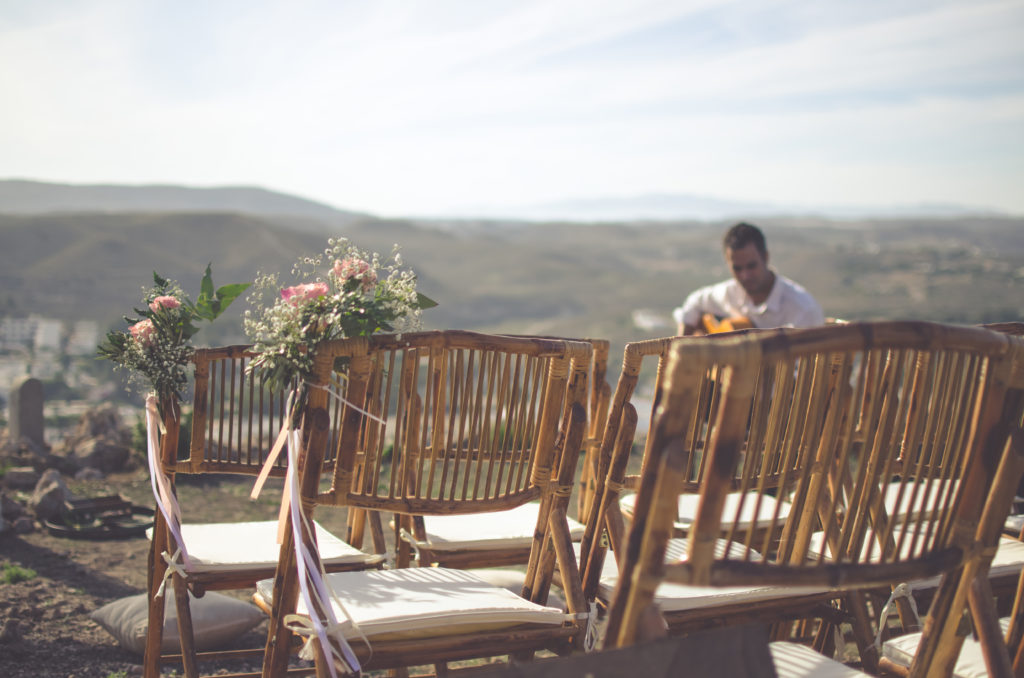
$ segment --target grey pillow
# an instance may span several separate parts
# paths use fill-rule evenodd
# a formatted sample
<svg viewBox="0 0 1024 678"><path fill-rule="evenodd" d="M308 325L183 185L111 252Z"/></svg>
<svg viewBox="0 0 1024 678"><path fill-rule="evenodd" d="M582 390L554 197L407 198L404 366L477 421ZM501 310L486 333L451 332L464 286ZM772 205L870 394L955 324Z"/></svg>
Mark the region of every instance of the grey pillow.
<svg viewBox="0 0 1024 678"><path fill-rule="evenodd" d="M190 607L196 647L199 651L212 650L226 645L239 636L255 627L266 618L265 614L256 606L216 592L208 592L201 598L196 598L190 594ZM126 649L138 654L144 654L148 624L148 603L146 594L138 594L110 602L90 614L90 618L104 628ZM162 646L162 653L172 653L180 651L176 606L174 601L173 588L167 586Z"/></svg>

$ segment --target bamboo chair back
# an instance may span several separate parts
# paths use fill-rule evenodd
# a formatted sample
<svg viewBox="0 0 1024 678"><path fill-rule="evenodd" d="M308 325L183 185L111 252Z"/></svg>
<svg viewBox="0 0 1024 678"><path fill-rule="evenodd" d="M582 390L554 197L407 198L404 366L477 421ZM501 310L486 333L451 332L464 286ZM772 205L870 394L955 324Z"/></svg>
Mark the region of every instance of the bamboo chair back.
<svg viewBox="0 0 1024 678"><path fill-rule="evenodd" d="M557 565L571 614L586 612L566 518L584 434L587 379L592 351L590 343L484 334L450 330L370 337L365 355L348 354L341 373L335 371L337 351L346 342L331 342L320 347L315 358L319 384L344 375L346 398L328 403L327 393L317 388L310 400L315 424L307 442L300 483L303 506L307 513L318 505L397 514L401 525L408 527L410 516L458 515L511 509L533 500L541 504L522 596L536 602L545 601ZM298 591L294 559L284 562L294 536L288 529L274 586L274 608L267 660L272 667L280 666L289 645L290 631L284 626L284 615L295 609ZM583 622L573 622L553 630L515 636L504 636L480 656L538 647L554 641L582 643ZM332 455L336 462L329 489L320 488L319 469L324 454ZM373 641L374 666L386 665L389 645L383 641ZM337 409L341 425L337 436L329 440L329 409Z"/></svg>
<svg viewBox="0 0 1024 678"><path fill-rule="evenodd" d="M589 338L576 338L553 336L539 336L535 338L589 342L593 349L591 365L588 374L589 389L587 403L587 433L583 453L584 461L578 485L577 513L581 521L585 521L593 504L599 475L599 456L602 436L606 426L611 396L611 388L607 381L607 370L611 343L607 339ZM530 335L508 335L512 336L532 336Z"/></svg>
<svg viewBox="0 0 1024 678"><path fill-rule="evenodd" d="M371 338L364 411L356 445L346 450L355 457L338 466L330 491L321 493L318 502L340 505L357 504L370 508L408 514L448 514L498 510L538 498L558 460L553 438L569 410L567 403L585 403L591 346L580 342L500 336L452 330L401 335L379 335ZM328 450L328 458L336 457L344 443L344 432L334 440L335 450ZM343 410L346 404L336 400L332 407Z"/></svg>
<svg viewBox="0 0 1024 678"><path fill-rule="evenodd" d="M536 519L534 507L524 507L522 511L503 517L502 532L488 535L478 519L446 519L438 530L438 520L425 520L423 516L413 516L410 525L408 519L400 528L405 531L397 535L395 563L401 568L411 563L410 543L417 552L417 560L421 566L439 565L448 567L479 568L526 564L531 548L527 535L533 535ZM610 389L606 383L607 362L610 343L606 340L589 338L577 339L549 336L507 335L522 339L534 339L579 342L589 344L592 349L590 363L584 366L576 359L575 372L585 368L588 387L585 402L587 410L587 430L582 450L583 460L577 485L577 513L583 521L592 502L599 437L606 421ZM522 427L526 420L502 424L505 436L514 436L516 427ZM584 526L571 520L574 541L580 538ZM370 437L378 441L388 436L379 430ZM522 375L529 375L530 366L522 365ZM378 513L368 515L371 528ZM381 397L376 393L375 402L379 408ZM575 393L566 395L575 399ZM380 528L373 527L375 535ZM353 539L362 538L354 533Z"/></svg>
<svg viewBox="0 0 1024 678"><path fill-rule="evenodd" d="M595 512L589 515L581 545L581 572L583 572L585 592L589 599L594 598L608 547L615 553L620 553L625 530L625 522L618 502L623 490L637 490L641 473L627 474L627 467L634 442L637 413L631 402L644 366L655 362L654 402L651 411L652 420L661 392L665 367L672 345L678 341L693 341L693 338L665 337L629 343L624 348L621 372L608 408L598 454L598 464L594 484ZM701 468L701 455L696 455L687 462L691 465L686 473L691 480L683 487L682 492L695 493L699 487ZM717 340L759 330L742 330L734 332L722 333L698 339L702 341ZM646 467L652 438L647 436L644 443L641 471ZM710 379L702 384L705 399L710 398L713 392Z"/></svg>
<svg viewBox="0 0 1024 678"><path fill-rule="evenodd" d="M255 477L260 475L282 429L287 423L288 393L268 389L263 380L246 373L247 365L254 356L246 345L198 349L193 353L194 376L191 430L186 426L177 402L164 402L164 433L159 454L161 469L173 490L177 475L225 474ZM273 558L256 562L237 562L209 567L210 563L195 567L180 566L173 575L179 624L191 625L186 588L198 597L210 590L235 590L253 587L256 581L272 576L277 569ZM156 511L149 562L150 620L145 662L145 676L156 676L159 669L164 598L155 595L169 568L161 553L173 554L180 549L161 511ZM383 555L364 554L342 545L346 555L326 560L325 567L329 572L381 567L384 561ZM217 658L220 654L213 652L197 653L191 645L192 632L190 628L181 630L187 675L196 675L198 659ZM287 469L287 454L282 452L267 470L271 477L282 477ZM338 419L330 423L331 434L337 435ZM183 438L189 442L182 455L178 444ZM251 527L247 534L261 534L267 530ZM333 459L327 459L326 469L333 468ZM221 524L226 529L231 532L231 524Z"/></svg>
<svg viewBox="0 0 1024 678"><path fill-rule="evenodd" d="M949 573L932 603L922 662L944 662L960 648L955 625L967 601L964 583L988 566L1020 472L1001 462L1007 438L1006 422L1017 422L1024 379L1022 340L979 329L920 322L858 323L804 330L760 332L718 341L678 342L673 346L636 509L607 631L613 644L632 643L638 616L651 602L659 581L718 586L739 585L825 586L849 590ZM788 518L774 526L782 536L777 546L737 531L742 506L725 511L725 496L738 487L757 491L756 502L770 494L789 498L793 505ZM700 456L703 467L700 504L685 560L667 565L663 561L678 492L690 482L693 458ZM884 507L884 489L896 477L905 492L924 496L928 509L890 517ZM712 379L715 390L709 401L704 384Z"/></svg>

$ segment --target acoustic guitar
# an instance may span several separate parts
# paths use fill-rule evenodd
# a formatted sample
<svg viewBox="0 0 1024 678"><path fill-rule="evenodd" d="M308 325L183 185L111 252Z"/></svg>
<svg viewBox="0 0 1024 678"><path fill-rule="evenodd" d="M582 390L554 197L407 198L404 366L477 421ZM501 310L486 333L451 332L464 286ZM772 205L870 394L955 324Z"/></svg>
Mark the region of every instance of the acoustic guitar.
<svg viewBox="0 0 1024 678"><path fill-rule="evenodd" d="M741 316L720 319L712 314L703 314L701 321L701 327L706 334L712 334L743 329L749 329L754 327L749 318Z"/></svg>

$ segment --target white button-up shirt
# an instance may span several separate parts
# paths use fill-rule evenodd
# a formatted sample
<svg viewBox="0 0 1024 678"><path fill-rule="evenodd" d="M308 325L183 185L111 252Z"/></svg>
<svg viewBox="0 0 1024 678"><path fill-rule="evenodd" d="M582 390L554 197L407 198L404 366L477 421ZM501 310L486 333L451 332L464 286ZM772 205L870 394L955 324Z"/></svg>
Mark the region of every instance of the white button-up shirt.
<svg viewBox="0 0 1024 678"><path fill-rule="evenodd" d="M775 280L768 298L761 304L754 304L743 288L734 278L699 289L689 295L683 305L672 311L676 322L699 328L702 315L710 313L720 318L746 317L757 328L792 327L807 327L823 325L825 320L821 307L807 290L797 283L773 271Z"/></svg>

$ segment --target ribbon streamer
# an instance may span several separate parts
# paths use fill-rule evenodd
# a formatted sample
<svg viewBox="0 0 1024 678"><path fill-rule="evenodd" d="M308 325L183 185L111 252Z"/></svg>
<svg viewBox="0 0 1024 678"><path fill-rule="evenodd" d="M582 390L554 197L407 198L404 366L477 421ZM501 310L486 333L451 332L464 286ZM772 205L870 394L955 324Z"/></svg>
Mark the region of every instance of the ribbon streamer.
<svg viewBox="0 0 1024 678"><path fill-rule="evenodd" d="M249 497L254 500L258 498L267 479L283 448L290 429L290 419L285 421L279 434L263 465L252 490ZM349 401L341 395L340 391L329 386L312 384L305 381L307 386L324 390L331 396L365 416L386 426L386 421ZM294 389L289 395L286 411L290 413L296 396Z"/></svg>
<svg viewBox="0 0 1024 678"><path fill-rule="evenodd" d="M912 587L907 583L902 583L894 587L891 595L886 603L881 610L879 623L874 645L880 653L882 649L882 635L886 627L889 616L896 611L896 601L900 598L906 598L909 602L910 607L916 623L919 627L921 622L915 599L912 594Z"/></svg>
<svg viewBox="0 0 1024 678"><path fill-rule="evenodd" d="M159 459L159 447L158 434L159 418L157 414L156 399L151 393L146 400L147 446L147 456L153 493L158 508L164 516L167 525L175 541L186 569L191 568L191 562L180 530L181 520L181 510L167 476L163 472Z"/></svg>
<svg viewBox="0 0 1024 678"><path fill-rule="evenodd" d="M305 525L300 504L297 472L298 464L298 452L301 436L298 430L290 430L288 437L288 460L287 483L290 488L289 506L300 592L312 622L313 629L325 655L329 657L328 666L332 678L337 678L335 667L335 658L350 672L359 673L361 666L350 646L338 629L338 623L330 602L334 598L318 566L319 561L307 548L302 536ZM328 641L329 632L334 636L338 647ZM326 621L321 620L318 613L319 608L324 610ZM314 599L320 605L314 606Z"/></svg>

